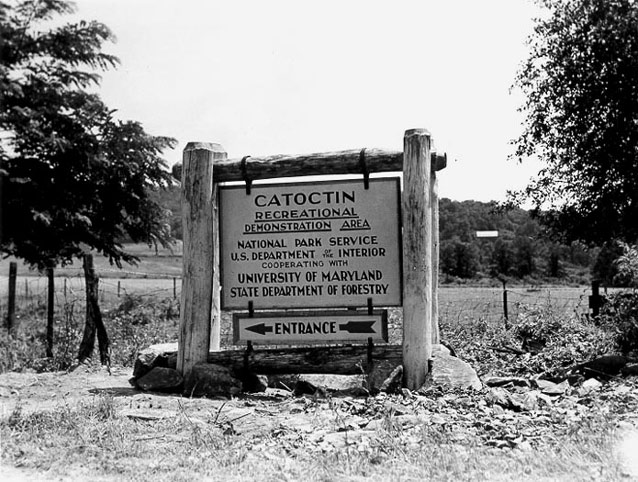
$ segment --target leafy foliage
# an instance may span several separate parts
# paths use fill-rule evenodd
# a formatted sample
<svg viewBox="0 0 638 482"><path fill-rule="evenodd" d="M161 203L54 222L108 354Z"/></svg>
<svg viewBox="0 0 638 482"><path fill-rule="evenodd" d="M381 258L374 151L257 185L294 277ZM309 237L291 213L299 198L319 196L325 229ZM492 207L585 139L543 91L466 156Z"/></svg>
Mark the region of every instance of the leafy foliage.
<svg viewBox="0 0 638 482"><path fill-rule="evenodd" d="M613 331L615 342L623 354L628 354L632 352L638 353L638 292L632 291L623 291L608 295L601 309L600 319L602 324L607 326Z"/></svg>
<svg viewBox="0 0 638 482"><path fill-rule="evenodd" d="M513 194L511 200L517 203L527 200L533 202L536 214L556 233L565 239L599 243L615 238L633 241L638 237L638 146L638 4L632 0L542 0L541 4L547 9L547 16L538 20L530 40L531 53L518 74L515 82L527 98L522 110L526 116L524 133L516 141L516 157L520 160L537 156L545 165L537 177L524 191Z"/></svg>
<svg viewBox="0 0 638 482"><path fill-rule="evenodd" d="M82 337L84 308L77 299L65 299L55 314L56 322L53 357L44 359L44 334L42 320L46 315L46 305L41 302L18 311L17 315L21 320L21 325L15 335L10 335L4 330L0 331L0 373L30 369L38 372L66 370L77 364L77 355ZM162 298L125 295L120 303L103 313L110 330L111 363L116 366L132 367L139 351L153 344L175 341L177 335L179 312L179 301L172 298Z"/></svg>
<svg viewBox="0 0 638 482"><path fill-rule="evenodd" d="M592 276L599 281L605 286L614 286L618 274L618 268L616 261L622 254L622 246L616 241L611 241L604 243L598 254L592 267Z"/></svg>
<svg viewBox="0 0 638 482"><path fill-rule="evenodd" d="M631 246L625 243L620 243L623 250L623 254L617 258L615 262L618 272L616 276L617 280L624 285L638 288L638 248L635 246Z"/></svg>
<svg viewBox="0 0 638 482"><path fill-rule="evenodd" d="M539 222L523 209L517 208L506 210L499 209L495 204L472 201L457 202L444 198L440 202L440 264L442 272L447 275L459 278L470 278L488 274L503 280L512 278L549 277L555 279L567 276L575 269L588 267L595 255L596 250L589 249L580 243L560 244L546 236ZM498 237L494 239L477 238L476 231L491 231L498 230Z"/></svg>
<svg viewBox="0 0 638 482"><path fill-rule="evenodd" d="M175 340L177 332L177 325L179 317L179 301L172 298L166 298L160 299L129 295L126 295L118 307L107 315L112 331L112 344L113 348L112 359L114 364L123 366L132 367L139 352L151 345Z"/></svg>
<svg viewBox="0 0 638 482"><path fill-rule="evenodd" d="M607 325L597 324L587 318L574 314L566 315L556 308L549 298L543 305L520 305L518 318L510 321L509 328L479 319L475 319L468 323L455 323L454 326L441 325L442 338L448 341L455 349L460 357L470 362L477 370L480 376L487 375L550 376L559 375L570 367L614 350L616 332ZM514 350L499 351L499 347L508 347Z"/></svg>
<svg viewBox="0 0 638 482"><path fill-rule="evenodd" d="M59 26L46 22L57 16L74 12L71 3L61 0L24 0L12 7L0 4L0 27L2 31L0 78L0 127L6 136L0 146L1 170L4 174L2 207L3 215L0 248L5 254L17 256L40 269L66 263L92 249L102 253L119 266L122 261L135 262L136 258L123 250L121 240L126 236L135 241L166 244L171 240L166 211L149 195L152 190L170 185L171 177L161 156L162 150L175 144L173 139L148 135L138 122L116 120L114 114L90 88L98 84L100 79L98 72L118 66L118 59L102 50L105 43L115 39L106 25L96 22L65 23Z"/></svg>
<svg viewBox="0 0 638 482"><path fill-rule="evenodd" d="M442 247L441 254L441 268L443 272L461 278L470 278L474 277L478 269L479 264L478 257L478 250L477 246L467 242L462 242L457 238L448 242Z"/></svg>

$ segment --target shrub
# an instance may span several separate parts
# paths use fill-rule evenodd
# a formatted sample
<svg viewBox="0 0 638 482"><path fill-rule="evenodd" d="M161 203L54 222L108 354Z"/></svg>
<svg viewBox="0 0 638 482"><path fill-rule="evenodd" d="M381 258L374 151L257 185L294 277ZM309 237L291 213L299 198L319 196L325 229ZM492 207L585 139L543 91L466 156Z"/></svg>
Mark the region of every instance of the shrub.
<svg viewBox="0 0 638 482"><path fill-rule="evenodd" d="M614 335L615 342L619 350L625 355L634 352L638 352L638 291L622 291L607 296L605 304L601 307L600 323L612 331Z"/></svg>
<svg viewBox="0 0 638 482"><path fill-rule="evenodd" d="M177 340L179 313L179 300L168 298L159 299L155 297L144 296L126 295L118 307L105 315L105 320L111 343L111 362L117 365L132 367L139 351L153 344Z"/></svg>
<svg viewBox="0 0 638 482"><path fill-rule="evenodd" d="M576 315L560 314L549 302L544 305L533 307L523 307L517 321L512 328L521 342L522 347L530 350L531 356L520 361L520 371L528 370L537 373L543 372L547 375L558 375L566 368L609 352L614 346L613 335L603 327L596 324L587 318Z"/></svg>

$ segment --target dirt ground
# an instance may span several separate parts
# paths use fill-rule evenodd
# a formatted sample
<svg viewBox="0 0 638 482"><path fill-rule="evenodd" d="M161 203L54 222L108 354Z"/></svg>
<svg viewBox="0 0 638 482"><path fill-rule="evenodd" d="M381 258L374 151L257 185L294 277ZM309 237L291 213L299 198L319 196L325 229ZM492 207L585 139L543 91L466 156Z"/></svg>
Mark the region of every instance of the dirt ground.
<svg viewBox="0 0 638 482"><path fill-rule="evenodd" d="M255 452L275 457L282 445L288 445L294 455L299 440L303 441L303 452L322 454L340 450L347 446L364 447L377 436L383 421L362 411L370 408L370 403L390 407L394 421L400 428L401 443L409 447L416 432L412 428L424 423L446 427L451 442L455 437L466 438L470 432L482 440L481 445L499 447L500 441L518 445L512 453L529 454L529 460L535 460L530 444L556 429L522 413L518 414L484 404L483 394L474 398L453 393L435 399L415 396L402 402L396 398L380 396L370 400L343 397L318 403L307 397L293 397L281 391L273 390L262 394L231 399L201 399L142 392L130 386L131 368L113 368L110 372L98 365L86 365L68 373L0 373L0 417L8 417L19 408L21 414L42 412L62 407L72 408L108 396L119 417L142 421L180 420L195 427L213 424L225 433L239 435L250 443ZM633 423L623 422L625 429L616 444L618 454L626 463L621 477L625 480L638 480L638 432ZM33 469L9 466L5 460L0 467L0 481L35 481L84 480L87 474L83 473L59 475L37 472ZM180 438L178 434L165 433L158 435L167 442ZM508 439L511 426L524 427L513 436ZM634 384L624 396L638 397ZM485 434L500 426L500 433L491 438ZM554 409L562 411L563 402L553 401ZM635 414L632 409L624 419L635 421ZM115 480L91 477L95 480Z"/></svg>

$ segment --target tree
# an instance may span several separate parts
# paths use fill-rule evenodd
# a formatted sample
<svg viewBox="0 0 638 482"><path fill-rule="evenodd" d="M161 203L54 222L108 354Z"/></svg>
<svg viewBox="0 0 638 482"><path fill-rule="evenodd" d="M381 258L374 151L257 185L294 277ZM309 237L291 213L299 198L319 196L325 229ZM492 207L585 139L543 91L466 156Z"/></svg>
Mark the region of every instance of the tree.
<svg viewBox="0 0 638 482"><path fill-rule="evenodd" d="M441 259L440 261L441 269L444 273L461 278L471 278L475 276L479 267L479 254L478 249L475 245L461 241L457 238L451 242L446 244L441 251Z"/></svg>
<svg viewBox="0 0 638 482"><path fill-rule="evenodd" d="M510 244L512 243L497 239L495 243L491 258L491 269L490 269L492 276L497 276L506 277L512 274L514 265L514 253Z"/></svg>
<svg viewBox="0 0 638 482"><path fill-rule="evenodd" d="M635 241L638 237L638 71L638 3L633 0L540 0L540 4L547 10L547 16L537 20L530 42L530 54L517 75L515 83L527 98L521 109L525 116L524 132L516 141L515 157L520 160L536 156L544 163L544 168L526 189L511 196L513 203L532 201L535 212L554 233L569 241L576 240L599 244L613 238Z"/></svg>
<svg viewBox="0 0 638 482"><path fill-rule="evenodd" d="M535 254L536 254L535 245L531 238L523 236L518 236L513 240L514 258L514 263L516 272L518 277L523 277L533 275L536 269Z"/></svg>
<svg viewBox="0 0 638 482"><path fill-rule="evenodd" d="M3 214L0 249L5 255L13 255L42 270L49 270L95 251L106 256L120 268L123 262L135 263L138 259L125 251L121 240L126 236L136 242L167 244L171 240L165 211L151 196L153 190L170 185L172 178L160 153L175 143L173 139L148 135L138 122L117 120L113 113L91 89L100 84L98 72L116 67L119 59L102 51L104 43L114 39L106 25L96 22L52 24L47 20L74 12L72 4L63 0L24 0L10 7L0 3L0 25L2 33L0 77L0 128L4 132L0 150L0 174L4 172L2 207ZM95 336L95 330L88 330L88 336ZM101 346L101 354L109 352Z"/></svg>
<svg viewBox="0 0 638 482"><path fill-rule="evenodd" d="M622 245L616 241L609 241L611 242L604 243L597 256L591 271L592 276L606 286L614 286L614 280L618 273L618 268L616 261L623 253Z"/></svg>
<svg viewBox="0 0 638 482"><path fill-rule="evenodd" d="M550 246L548 251L546 271L547 276L554 278L558 278L564 276L564 267L562 262L564 249L559 245L555 244Z"/></svg>

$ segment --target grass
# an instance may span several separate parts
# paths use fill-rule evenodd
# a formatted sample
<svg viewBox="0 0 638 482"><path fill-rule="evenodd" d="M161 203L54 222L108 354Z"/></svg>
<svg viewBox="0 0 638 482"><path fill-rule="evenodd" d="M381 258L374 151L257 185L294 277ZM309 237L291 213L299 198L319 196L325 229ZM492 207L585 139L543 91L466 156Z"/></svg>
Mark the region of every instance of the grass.
<svg viewBox="0 0 638 482"><path fill-rule="evenodd" d="M186 399L175 416L160 420L141 420L126 415L126 410L112 396L104 395L75 407L62 405L52 411L24 414L18 409L0 421L2 459L19 467L26 467L55 476L115 480L253 480L258 473L260 480L528 480L616 480L622 479L622 469L615 453L615 426L613 421L602 416L582 420L533 447L501 449L487 446L480 434L429 423L426 413L413 427L402 428L400 423L394 423L390 408L376 413L387 421L373 430L330 433L340 435L343 442L331 446L313 442L312 433L293 423L284 426L267 424L247 434L229 431L214 419L221 402L207 401L207 405L191 406ZM297 420L313 419L319 429L329 424L337 428L345 415L343 402L318 401L309 413ZM295 404L282 403L278 408L285 413Z"/></svg>

